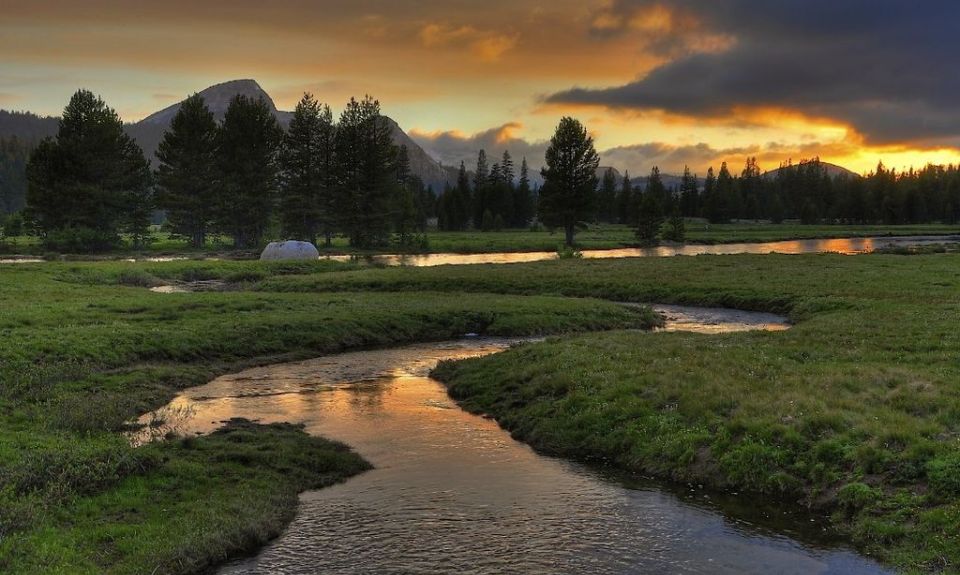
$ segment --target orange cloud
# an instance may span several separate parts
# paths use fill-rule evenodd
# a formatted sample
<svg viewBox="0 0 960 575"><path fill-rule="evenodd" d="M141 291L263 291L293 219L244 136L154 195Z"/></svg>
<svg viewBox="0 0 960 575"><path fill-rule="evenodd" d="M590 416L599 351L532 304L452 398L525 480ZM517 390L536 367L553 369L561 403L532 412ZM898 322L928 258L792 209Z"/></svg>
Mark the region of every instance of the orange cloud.
<svg viewBox="0 0 960 575"><path fill-rule="evenodd" d="M472 52L481 62L494 62L499 61L503 54L516 46L519 35L506 35L493 32L479 30L470 25L454 26L446 24L431 23L423 26L419 33L419 37L424 47L428 49L450 47L469 47Z"/></svg>

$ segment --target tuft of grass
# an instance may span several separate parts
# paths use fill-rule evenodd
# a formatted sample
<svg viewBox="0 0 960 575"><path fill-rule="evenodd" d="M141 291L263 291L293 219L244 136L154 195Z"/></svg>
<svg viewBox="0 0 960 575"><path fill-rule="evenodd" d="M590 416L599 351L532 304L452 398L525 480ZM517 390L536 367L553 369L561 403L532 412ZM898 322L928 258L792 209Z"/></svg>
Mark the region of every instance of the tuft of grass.
<svg viewBox="0 0 960 575"><path fill-rule="evenodd" d="M288 424L257 425L245 420L234 420L218 431L206 437L191 437L165 444L147 446L136 451L138 457L153 462L148 472L122 475L112 490L95 490L76 497L66 509L50 510L42 528L10 533L0 543L0 568L6 572L27 573L69 572L78 574L199 573L237 554L250 552L278 535L292 518L299 492L328 486L371 468L366 462L342 444L306 435L300 427Z"/></svg>

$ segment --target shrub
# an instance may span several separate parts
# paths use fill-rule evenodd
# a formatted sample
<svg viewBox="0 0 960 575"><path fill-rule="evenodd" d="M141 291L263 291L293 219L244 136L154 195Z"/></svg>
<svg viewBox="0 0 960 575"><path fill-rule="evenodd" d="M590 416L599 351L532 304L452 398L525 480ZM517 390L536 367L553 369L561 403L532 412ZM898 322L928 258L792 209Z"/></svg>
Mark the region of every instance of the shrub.
<svg viewBox="0 0 960 575"><path fill-rule="evenodd" d="M43 240L44 247L49 250L64 253L84 253L108 251L119 245L119 237L114 233L88 228L68 228L61 230L49 231Z"/></svg>
<svg viewBox="0 0 960 575"><path fill-rule="evenodd" d="M927 471L930 487L938 494L946 497L960 495L960 453L951 453L951 454L934 459L927 464Z"/></svg>

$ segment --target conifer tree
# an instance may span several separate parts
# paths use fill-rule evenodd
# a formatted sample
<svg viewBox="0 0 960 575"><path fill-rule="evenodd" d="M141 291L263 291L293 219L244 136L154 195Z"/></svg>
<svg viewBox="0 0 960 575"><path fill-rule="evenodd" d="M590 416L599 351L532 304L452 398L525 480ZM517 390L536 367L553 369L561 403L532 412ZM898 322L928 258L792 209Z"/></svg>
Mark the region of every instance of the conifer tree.
<svg viewBox="0 0 960 575"><path fill-rule="evenodd" d="M501 168L501 174L503 181L507 183L511 188L514 184L515 174L512 158L508 150L503 151L502 160L500 164Z"/></svg>
<svg viewBox="0 0 960 575"><path fill-rule="evenodd" d="M297 105L283 141L280 157L280 191L279 212L282 231L289 238L315 242L321 231L326 237L326 244L330 244L332 210L331 201L332 191L331 186L332 176L331 151L333 131L331 108L316 101L311 94L305 94Z"/></svg>
<svg viewBox="0 0 960 575"><path fill-rule="evenodd" d="M620 191L617 196L618 212L618 221L622 224L633 225L636 223L637 213L636 209L640 201L634 195L635 191L629 175L629 171L625 171Z"/></svg>
<svg viewBox="0 0 960 575"><path fill-rule="evenodd" d="M261 99L255 100L239 94L230 103L217 137L217 166L220 185L218 190L217 219L219 228L233 237L235 248L253 248L260 244L271 218L276 200L278 173L278 154L283 132L268 105Z"/></svg>
<svg viewBox="0 0 960 575"><path fill-rule="evenodd" d="M150 166L137 144L124 132L122 123L116 112L90 91L80 90L74 94L64 111L56 138L44 140L32 154L27 168L28 188L27 203L29 212L49 248L76 251L106 250L117 245L124 230L141 236L145 231L143 214L148 214L152 203Z"/></svg>
<svg viewBox="0 0 960 575"><path fill-rule="evenodd" d="M738 190L736 188L734 180L729 170L726 162L722 162L720 170L717 176L716 185L716 193L719 206L719 218L716 222L728 222L737 215L739 214L740 203Z"/></svg>
<svg viewBox="0 0 960 575"><path fill-rule="evenodd" d="M608 168L605 172L601 181L600 188L598 195L598 218L600 222L612 223L616 220L617 214L617 185L615 172L612 168Z"/></svg>
<svg viewBox="0 0 960 575"><path fill-rule="evenodd" d="M680 211L682 216L689 217L696 217L699 213L699 193L696 176L692 174L689 167L685 166L680 186Z"/></svg>
<svg viewBox="0 0 960 575"><path fill-rule="evenodd" d="M515 216L514 225L517 227L526 227L534 215L536 210L535 202L530 184L528 164L524 156L521 165L518 184L514 193L514 202Z"/></svg>
<svg viewBox="0 0 960 575"><path fill-rule="evenodd" d="M542 170L544 184L540 192L539 205L540 218L548 225L564 228L565 244L570 247L574 245L575 230L593 216L596 207L597 169L600 161L592 139L580 122L570 117L564 117L560 122L545 154L546 165Z"/></svg>
<svg viewBox="0 0 960 575"><path fill-rule="evenodd" d="M164 135L157 152L157 157L160 163L156 177L159 188L157 195L157 207L166 211L167 220L176 234L186 236L192 248L203 248L214 216L216 176L215 161L217 126L213 115L200 95L194 94L185 100L171 122L170 128Z"/></svg>
<svg viewBox="0 0 960 575"><path fill-rule="evenodd" d="M459 169L453 205L454 223L456 230L466 230L472 217L471 212L471 193L469 179L465 166L465 162L461 161L460 169Z"/></svg>
<svg viewBox="0 0 960 575"><path fill-rule="evenodd" d="M716 187L717 181L712 165L708 170L704 185L704 190L702 200L702 215L711 223L719 223L723 221L722 206L718 196Z"/></svg>
<svg viewBox="0 0 960 575"><path fill-rule="evenodd" d="M489 209L487 194L488 167L486 151L482 149L478 153L478 157L475 171L472 195L473 199L473 210L474 226L478 229L482 229L483 213Z"/></svg>
<svg viewBox="0 0 960 575"><path fill-rule="evenodd" d="M337 181L338 185L337 204L344 228L350 239L351 245L357 247L373 247L386 245L390 237L390 230L397 204L396 198L398 190L396 172L397 147L393 143L391 126L381 114L379 102L368 96L363 101L351 99L342 113L336 132Z"/></svg>
<svg viewBox="0 0 960 575"><path fill-rule="evenodd" d="M640 196L637 211L637 222L636 235L642 245L655 245L658 241L658 237L663 221L667 193L658 167L654 166L651 170L646 189Z"/></svg>
<svg viewBox="0 0 960 575"><path fill-rule="evenodd" d="M675 205L669 218L666 223L666 228L663 232L663 238L668 241L683 243L685 240L686 229L685 228L685 221L680 209L680 205Z"/></svg>

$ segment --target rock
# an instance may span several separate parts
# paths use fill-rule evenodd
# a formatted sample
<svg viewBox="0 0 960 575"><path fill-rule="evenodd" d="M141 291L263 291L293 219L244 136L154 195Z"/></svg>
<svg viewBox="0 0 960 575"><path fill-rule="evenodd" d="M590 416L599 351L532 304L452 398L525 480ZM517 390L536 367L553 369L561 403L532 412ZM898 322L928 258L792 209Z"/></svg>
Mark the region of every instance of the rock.
<svg viewBox="0 0 960 575"><path fill-rule="evenodd" d="M265 248L260 257L260 261L315 261L319 259L319 251L312 243L300 241L287 241L283 242L272 242Z"/></svg>

